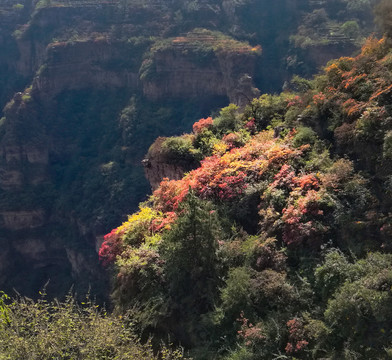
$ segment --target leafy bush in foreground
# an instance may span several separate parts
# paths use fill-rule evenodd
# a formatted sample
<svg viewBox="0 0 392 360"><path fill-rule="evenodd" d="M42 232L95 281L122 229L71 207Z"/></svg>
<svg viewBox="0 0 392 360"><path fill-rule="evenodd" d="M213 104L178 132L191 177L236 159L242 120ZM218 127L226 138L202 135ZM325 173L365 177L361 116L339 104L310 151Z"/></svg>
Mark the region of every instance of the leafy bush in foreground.
<svg viewBox="0 0 392 360"><path fill-rule="evenodd" d="M183 359L182 353L179 349L173 351L163 346L158 353L154 352L151 344L142 345L121 316L110 315L89 300L79 306L70 294L64 302L54 301L47 301L44 296L36 302L27 298L19 297L12 301L7 295L3 294L0 298L0 359L4 360L69 359L89 359L93 360L104 359L122 359L143 360L166 359L176 360Z"/></svg>

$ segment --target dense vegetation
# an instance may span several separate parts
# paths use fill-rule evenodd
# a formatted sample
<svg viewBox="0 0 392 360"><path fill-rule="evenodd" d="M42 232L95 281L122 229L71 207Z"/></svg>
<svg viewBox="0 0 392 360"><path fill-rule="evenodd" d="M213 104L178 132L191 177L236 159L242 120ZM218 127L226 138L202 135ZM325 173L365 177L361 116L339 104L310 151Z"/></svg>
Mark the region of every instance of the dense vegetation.
<svg viewBox="0 0 392 360"><path fill-rule="evenodd" d="M175 360L184 359L181 349L171 349L162 345L155 354L151 342L142 345L130 329L129 319L108 314L88 298L82 305L78 305L72 295L68 295L64 302L53 301L49 302L44 293L37 302L21 297L11 302L8 296L1 294L0 301L0 356L1 360L73 359L110 360L114 359L131 360L153 360L158 359Z"/></svg>
<svg viewBox="0 0 392 360"><path fill-rule="evenodd" d="M255 86L264 91L280 91L293 74L310 75L329 59L358 49L362 40L375 29L371 9L376 0L351 1L346 0L322 1L298 0L176 0L172 1L140 0L5 0L0 3L0 157L0 180L6 183L0 190L0 247L8 260L0 270L0 287L10 293L14 287L31 297L51 277L47 290L50 295L65 294L74 282L82 294L91 282L99 297L106 292L95 249L102 236L125 219L124 214L134 211L150 190L140 163L155 137L176 135L191 129L191 124L200 117L206 117L229 102L229 98L242 104L257 94ZM164 149L170 149L169 141L178 144L178 152L186 152L183 157L167 152L173 163L189 164L187 170L194 168L209 151L208 139L201 136L193 154L188 154L184 138L180 144L167 140ZM42 221L16 230L2 218L6 216L21 221L35 212L41 213ZM88 275L69 261L68 249L84 257L83 263ZM222 81L209 81L209 73L221 74ZM254 91L253 95L243 91L241 79ZM32 241L38 242L42 246L25 246ZM179 67L183 70L183 74L173 71ZM204 86L197 85L204 76ZM43 157L34 160L36 152ZM246 73L254 77L240 77ZM189 90L189 97L182 89Z"/></svg>
<svg viewBox="0 0 392 360"><path fill-rule="evenodd" d="M113 268L115 275L113 298L118 312L129 311L139 331L159 337L168 333L188 348L195 359L319 359L386 359L391 357L391 264L391 194L392 70L391 39L387 36L381 39L369 38L358 56L331 61L320 75L310 81L296 77L291 82L291 90L278 95L265 95L253 100L242 112L234 105L223 108L217 116L202 119L193 125L193 133L158 141L168 163L192 162L199 165L180 180L165 179L146 203L123 224L106 236L100 251L102 261ZM390 23L384 18L386 34Z"/></svg>
<svg viewBox="0 0 392 360"><path fill-rule="evenodd" d="M375 13L384 38L368 37L358 55L331 61L312 81L294 75L280 95L265 94L250 101L244 109L232 104L194 123L191 134L158 139L149 150L149 157L158 156L169 167L173 165L188 171L180 180L163 179L158 189L121 225L106 235L99 253L102 262L113 276L113 314L108 314L89 301L79 306L71 295L63 302L0 296L0 359L182 359L182 352L161 345L169 340L186 349L187 356L197 359L247 360L266 359L387 359L392 357L392 214L392 33L390 0L382 0ZM52 152L49 159L52 181L11 194L0 190L0 204L3 210L33 209L38 202L47 214L56 213L53 231L43 234L47 237L60 236L80 251L80 228L90 225L101 232L114 225L146 192L140 169L135 165L154 138L179 132L213 105L169 99L161 103L147 100L141 93L121 90L65 90L44 107L34 87L27 89L7 105L0 129L7 141L44 141L44 134L63 141L66 153ZM82 1L37 1L31 22L13 35L21 41L31 38L64 47L75 42L125 39L142 66L135 61L105 64L109 69L124 68L136 70L141 79L154 79L154 56L180 45L196 64L207 64L215 54L231 50L260 54L259 41L268 52L273 46L263 40L272 33L263 34L255 19L263 9L257 1L228 1L225 6L234 10L232 19L219 17L221 33L209 22L219 8L199 2L183 2L159 23L154 20L140 37L130 35L141 30L142 20L127 32L121 25L130 14L125 10L138 1L98 2L104 25L101 34L89 22L87 29L65 27L44 32L38 27L40 10L85 5ZM309 49L351 44L357 47L371 26L369 11L373 1L340 0L304 6L303 23L282 21L274 31L285 29L284 35L293 34L272 58L281 60L292 51L287 64L303 74L313 73L315 64L301 62ZM59 218L69 213L71 228ZM158 5L157 18L168 8ZM47 74L48 68L43 66L37 75ZM57 280L68 277L63 268ZM194 25L204 19L203 28ZM28 236L19 231L12 236ZM331 20L336 8L339 16Z"/></svg>

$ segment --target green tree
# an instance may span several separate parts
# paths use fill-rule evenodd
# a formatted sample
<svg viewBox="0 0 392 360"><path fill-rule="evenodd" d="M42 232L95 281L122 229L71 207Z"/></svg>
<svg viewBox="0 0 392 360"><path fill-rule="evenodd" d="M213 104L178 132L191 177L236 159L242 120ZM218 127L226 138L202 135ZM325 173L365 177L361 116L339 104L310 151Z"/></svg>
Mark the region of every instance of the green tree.
<svg viewBox="0 0 392 360"><path fill-rule="evenodd" d="M199 199L191 192L182 204L180 210L180 214L173 228L164 236L163 243L163 256L166 262L165 270L168 283L170 287L169 292L171 297L174 301L187 308L191 307L199 313L204 313L212 309L218 279L217 272L217 237L219 226L216 215L210 203Z"/></svg>
<svg viewBox="0 0 392 360"><path fill-rule="evenodd" d="M198 199L194 194L190 193L181 206L178 219L170 231L163 237L162 254L165 263L165 272L168 289L170 315L167 321L167 325L174 334L184 345L193 346L207 340L206 336L210 324L205 315L213 310L218 288L217 233L220 226L210 203Z"/></svg>
<svg viewBox="0 0 392 360"><path fill-rule="evenodd" d="M389 0L382 0L375 9L375 12L376 22L379 26L382 32L383 32L390 38L392 38L392 2Z"/></svg>
<svg viewBox="0 0 392 360"><path fill-rule="evenodd" d="M228 107L222 108L219 114L219 117L215 118L213 124L215 129L219 134L223 134L238 130L240 125L240 119L238 115L238 106L231 103Z"/></svg>
<svg viewBox="0 0 392 360"><path fill-rule="evenodd" d="M357 22L355 21L347 21L341 26L341 30L343 33L345 35L350 38L355 39L359 36L360 32L360 28Z"/></svg>

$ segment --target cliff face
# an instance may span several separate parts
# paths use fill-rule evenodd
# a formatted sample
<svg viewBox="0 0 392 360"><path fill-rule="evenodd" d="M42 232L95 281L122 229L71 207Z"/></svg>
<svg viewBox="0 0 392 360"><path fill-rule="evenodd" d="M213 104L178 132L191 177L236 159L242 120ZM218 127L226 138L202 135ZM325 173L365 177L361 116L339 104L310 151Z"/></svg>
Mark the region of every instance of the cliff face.
<svg viewBox="0 0 392 360"><path fill-rule="evenodd" d="M196 64L192 55L183 54L181 49L177 50L168 50L157 53L154 57L154 79L145 81L143 85L143 90L145 95L152 99L161 99L167 96L179 97L182 98L192 96L203 96L219 95L223 96L227 95L227 89L224 83L222 71L217 57L213 59L203 66Z"/></svg>
<svg viewBox="0 0 392 360"><path fill-rule="evenodd" d="M194 54L189 54L183 49L179 48L174 50L166 50L155 55L154 60L154 79L143 82L143 91L146 96L155 100L159 100L165 97L185 98L194 97L207 98L213 96L224 96L228 97L229 101L235 103L242 102L238 94L240 91L239 86L241 77L245 75L254 73L255 62L255 58L245 54L235 52L228 54L219 54L212 57L208 62L199 64L195 61ZM245 95L252 95L250 86Z"/></svg>
<svg viewBox="0 0 392 360"><path fill-rule="evenodd" d="M175 98L207 98L215 96L226 96L230 102L238 104L246 102L258 94L257 89L253 88L251 77L254 75L257 56L261 54L261 46L252 47L245 43L239 42L220 33L201 29L195 29L184 36L173 38L165 43L152 46L150 57L144 60L141 69L141 76L143 84L143 91L146 96L157 101L167 96Z"/></svg>
<svg viewBox="0 0 392 360"><path fill-rule="evenodd" d="M5 0L0 3L0 108L2 109L7 101L9 101L12 97L14 92L25 85L28 81L23 74L19 72L16 65L20 55L17 44L13 35L18 26L27 22L30 14L31 2L28 0Z"/></svg>
<svg viewBox="0 0 392 360"><path fill-rule="evenodd" d="M68 90L74 90L88 88L100 89L105 88L127 88L136 92L138 84L138 73L126 66L117 68L112 65L127 61L127 59L134 56L132 47L122 42L110 42L104 39L100 40L50 44L47 48L47 55L44 64L34 80L33 86L39 93L40 97L44 100L51 99L63 91Z"/></svg>
<svg viewBox="0 0 392 360"><path fill-rule="evenodd" d="M173 180L178 180L183 177L185 172L192 170L197 165L190 163L186 164L178 162L169 161L167 156L162 150L162 146L165 140L166 139L162 137L158 137L150 147L148 152L145 158L142 162L144 169L144 173L151 187L152 191L155 191L159 186L163 178L167 178Z"/></svg>
<svg viewBox="0 0 392 360"><path fill-rule="evenodd" d="M354 52L359 50L359 47L353 44L345 42L347 43L336 44L332 44L325 46L314 46L307 52L310 59L310 63L315 67L320 68L325 65L329 61L336 58L340 57L342 53L353 54Z"/></svg>
<svg viewBox="0 0 392 360"><path fill-rule="evenodd" d="M115 2L103 2L95 5L91 4L60 2L54 6L43 7L33 13L32 18L25 24L19 27L15 35L20 56L16 64L18 71L25 76L31 76L37 71L47 58L47 46L64 42L80 43L80 42L98 38L102 40L106 38L117 39L122 36L123 31L125 37L137 36L141 36L140 26L136 26L131 27L127 26L125 19L127 15L119 8ZM150 8L142 9L136 7L132 13L132 17L138 17L143 18L148 17L155 19L158 15L159 11ZM73 56L79 49L84 55L81 45L75 44ZM161 29L149 28L149 36ZM87 56L91 57L95 54L90 52Z"/></svg>
<svg viewBox="0 0 392 360"><path fill-rule="evenodd" d="M153 191L157 189L163 178L167 178L173 180L177 180L181 179L184 175L185 171L182 167L167 163L166 161L159 157L153 157L149 156L147 159L143 160L144 169L146 177L150 184Z"/></svg>

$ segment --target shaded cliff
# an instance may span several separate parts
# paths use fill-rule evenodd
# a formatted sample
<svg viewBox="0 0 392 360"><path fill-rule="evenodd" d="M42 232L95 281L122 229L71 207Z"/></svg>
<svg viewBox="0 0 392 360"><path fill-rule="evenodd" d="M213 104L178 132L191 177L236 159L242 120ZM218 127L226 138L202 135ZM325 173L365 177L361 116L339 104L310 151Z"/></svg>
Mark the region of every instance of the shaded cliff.
<svg viewBox="0 0 392 360"><path fill-rule="evenodd" d="M241 79L245 76L253 75L257 56L261 54L261 46L253 47L233 39L218 32L214 32L203 29L195 29L184 36L178 37L154 44L150 51L150 56L144 60L141 70L141 77L143 81L143 92L147 97L157 100L165 97L190 98L194 97L203 98L214 96L225 96L234 103L246 102L258 94L257 90L252 88L251 82L247 89L241 86ZM241 91L244 99L241 99Z"/></svg>
<svg viewBox="0 0 392 360"><path fill-rule="evenodd" d="M191 61L197 52L188 57L181 48L172 58L173 53L158 57L159 71L168 73L167 81L154 85L155 93L145 90L151 86L143 75L143 61L160 39L142 35L141 26L147 18L158 25L148 25L146 35L159 34L165 24L156 20L165 8L153 7L123 16L113 3L100 7L78 6L54 6L37 9L28 24L20 28L16 34L16 42L19 52L15 68L26 78L31 78L31 85L15 95L4 109L4 117L1 122L0 159L0 215L1 243L8 260L1 267L0 288L14 288L31 296L50 278L48 290L50 294L63 294L76 282L79 293L86 292L89 284L94 285L93 292L102 295L105 283L96 252L102 240L102 235L122 220L124 215L135 207L148 191L140 162L149 145L157 135L172 135L187 129L197 116L206 116L213 108L227 103L239 78L248 73L252 76L252 67L255 57L249 45L230 40L247 51L239 54L237 49L226 49L223 62L215 56L208 66L212 73L217 74L216 82L202 75L205 66ZM186 81L179 81L173 70L181 64ZM239 58L244 65L234 73ZM208 102L201 91L208 88ZM230 86L220 87L223 81ZM137 38L131 36L134 32L139 34ZM72 31L79 31L77 38ZM123 32L126 36L114 35ZM201 43L210 41L199 39Z"/></svg>
<svg viewBox="0 0 392 360"><path fill-rule="evenodd" d="M22 89L27 84L28 80L23 73L20 72L16 64L19 58L19 49L14 37L14 31L20 26L28 21L32 5L30 0L23 0L19 1L13 0L3 0L0 5L0 75L0 108L2 109L6 102L9 101L15 91Z"/></svg>

